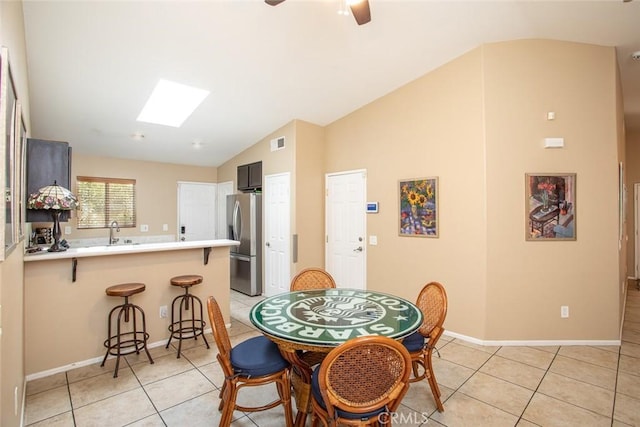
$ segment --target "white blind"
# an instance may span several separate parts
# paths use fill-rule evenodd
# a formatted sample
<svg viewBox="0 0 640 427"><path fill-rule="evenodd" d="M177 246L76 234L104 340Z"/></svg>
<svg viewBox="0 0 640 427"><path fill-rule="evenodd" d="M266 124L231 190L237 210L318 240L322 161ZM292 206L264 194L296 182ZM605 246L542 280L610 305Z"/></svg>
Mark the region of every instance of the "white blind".
<svg viewBox="0 0 640 427"><path fill-rule="evenodd" d="M136 181L131 179L88 177L78 176L76 194L79 200L80 207L78 211L78 229L99 228L107 228L114 220L118 222L119 227L136 227L136 208L135 187Z"/></svg>

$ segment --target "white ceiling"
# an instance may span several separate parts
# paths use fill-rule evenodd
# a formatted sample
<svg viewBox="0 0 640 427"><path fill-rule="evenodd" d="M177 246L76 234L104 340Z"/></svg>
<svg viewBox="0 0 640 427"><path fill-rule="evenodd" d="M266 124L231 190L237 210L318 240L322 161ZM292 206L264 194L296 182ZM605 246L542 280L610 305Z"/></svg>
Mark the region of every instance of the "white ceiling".
<svg viewBox="0 0 640 427"><path fill-rule="evenodd" d="M358 27L353 18L336 14L341 0L288 0L273 8L260 0L158 1L87 1L25 0L24 5L32 130L32 137L68 141L77 153L216 167L295 118L324 126L484 43L517 39L540 38L573 41L616 47L621 71L627 127L640 128L640 61L632 61L630 54L640 49L640 0L572 1L469 1L370 0L372 22ZM211 94L180 129L136 122L136 118L155 84L161 78L210 90ZM138 142L130 136L141 131L146 137ZM193 148L194 141L202 141L202 148Z"/></svg>

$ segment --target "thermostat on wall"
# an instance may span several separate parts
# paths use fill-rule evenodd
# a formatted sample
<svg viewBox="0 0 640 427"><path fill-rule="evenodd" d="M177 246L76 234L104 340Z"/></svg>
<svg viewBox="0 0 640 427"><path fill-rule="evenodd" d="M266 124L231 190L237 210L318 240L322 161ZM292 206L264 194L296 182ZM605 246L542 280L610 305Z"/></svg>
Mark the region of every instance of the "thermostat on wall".
<svg viewBox="0 0 640 427"><path fill-rule="evenodd" d="M369 213L378 213L378 202L367 202L366 205L366 212Z"/></svg>

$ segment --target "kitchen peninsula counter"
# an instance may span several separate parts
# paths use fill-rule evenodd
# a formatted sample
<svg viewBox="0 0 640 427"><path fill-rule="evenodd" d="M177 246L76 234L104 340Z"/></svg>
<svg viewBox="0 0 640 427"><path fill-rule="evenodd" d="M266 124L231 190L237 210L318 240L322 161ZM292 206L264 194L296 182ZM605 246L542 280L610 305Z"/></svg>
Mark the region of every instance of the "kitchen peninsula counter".
<svg viewBox="0 0 640 427"><path fill-rule="evenodd" d="M140 306L145 312L150 347L165 345L169 337L170 312L172 299L183 293L182 289L170 285L170 277L186 274L203 275L203 283L192 287L190 292L202 299L207 330L211 331L206 310L206 299L213 294L221 305L225 322L230 323L229 297L230 293L230 273L229 248L239 242L223 239L188 242L145 243L68 249L64 252L40 252L24 255L25 309L25 369L28 377L35 378L93 363L100 363L106 351L103 343L107 334L107 318L112 307L123 303L123 299L105 295L105 288L117 284L134 282L145 283L145 292L132 296L130 302ZM168 306L169 312L168 318L160 318L160 306ZM206 332L208 342L213 343L211 333ZM105 365L105 372L111 370Z"/></svg>
<svg viewBox="0 0 640 427"><path fill-rule="evenodd" d="M239 245L238 241L223 239L207 240L184 242L139 243L93 246L70 248L62 252L49 252L45 249L38 252L24 254L24 262L42 261L58 259L64 259L114 255L150 252L169 251L199 248L209 248L235 246Z"/></svg>

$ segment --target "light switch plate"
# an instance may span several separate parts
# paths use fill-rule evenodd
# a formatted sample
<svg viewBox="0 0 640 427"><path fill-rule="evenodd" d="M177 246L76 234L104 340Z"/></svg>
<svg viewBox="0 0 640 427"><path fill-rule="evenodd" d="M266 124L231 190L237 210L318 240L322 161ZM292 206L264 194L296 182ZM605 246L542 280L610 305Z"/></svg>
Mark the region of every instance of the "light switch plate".
<svg viewBox="0 0 640 427"><path fill-rule="evenodd" d="M149 226L146 224L142 224L140 227L140 231L143 232L148 232L149 230Z"/></svg>

